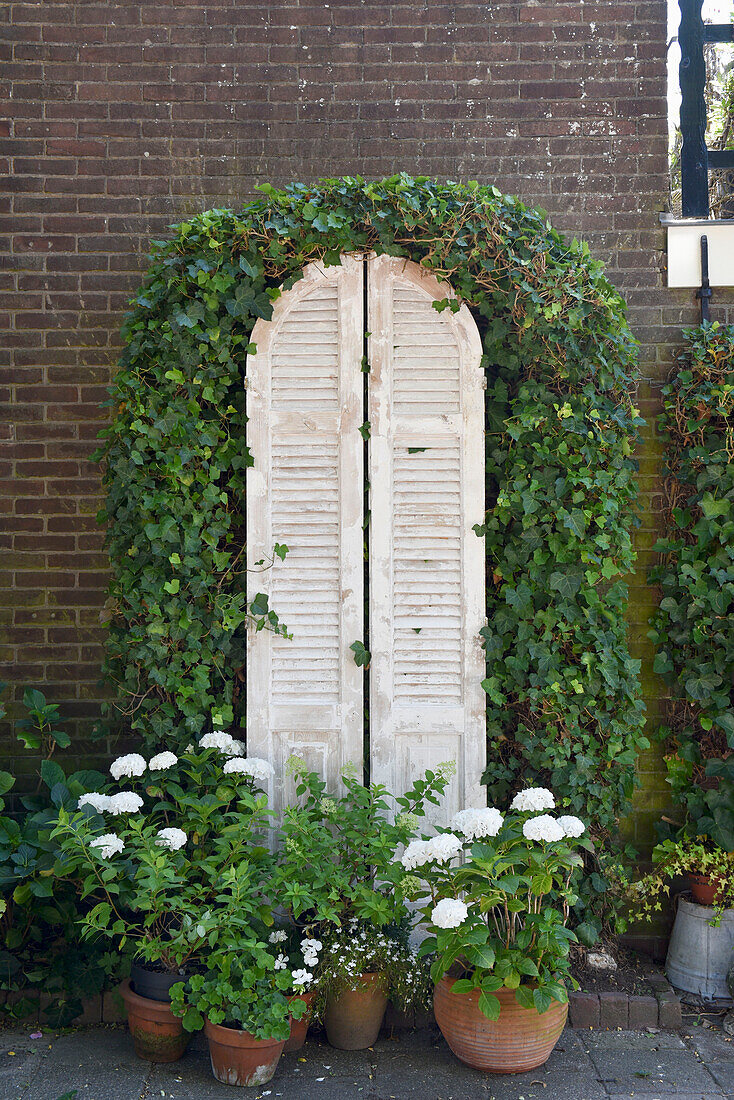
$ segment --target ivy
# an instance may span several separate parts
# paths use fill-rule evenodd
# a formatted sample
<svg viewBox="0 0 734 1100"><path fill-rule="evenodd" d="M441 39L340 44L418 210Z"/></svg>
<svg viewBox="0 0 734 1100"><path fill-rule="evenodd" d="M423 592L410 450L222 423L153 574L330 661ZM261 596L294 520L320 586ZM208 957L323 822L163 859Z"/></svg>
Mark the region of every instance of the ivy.
<svg viewBox="0 0 734 1100"><path fill-rule="evenodd" d="M650 578L661 586L661 602L651 621L650 635L658 648L654 668L672 689L668 725L661 730L667 744L668 774L674 793L688 811L689 827L696 835L707 836L727 852L734 847L734 327L708 323L685 331L687 342L671 380L663 388L663 411L658 424L666 444L667 536L655 546L662 555Z"/></svg>
<svg viewBox="0 0 734 1100"><path fill-rule="evenodd" d="M111 418L99 455L105 462L108 501L100 518L107 524L112 576L107 664L132 729L154 745L184 743L210 725L239 724L247 622L278 630L277 609L246 605L244 564L245 470L253 461L245 443L244 368L254 321L270 317L281 287L290 288L313 259L336 265L344 252L381 252L413 260L450 286L470 306L482 335L487 379L487 514L476 534L487 541L488 625L482 632L487 658L489 764L485 777L493 799L502 800L520 780L549 782L570 809L608 830L632 793L637 750L645 745L637 663L629 657L623 619L628 594L623 579L633 563L631 536L635 467L631 454L639 419L631 399L636 377L635 346L625 320L623 303L583 244L566 240L550 227L545 215L478 183L442 183L402 174L376 183L349 177L277 190L268 185L239 213L214 209L173 228L170 239L155 243L152 265L124 325L125 347L109 401ZM446 298L436 308L459 308Z"/></svg>

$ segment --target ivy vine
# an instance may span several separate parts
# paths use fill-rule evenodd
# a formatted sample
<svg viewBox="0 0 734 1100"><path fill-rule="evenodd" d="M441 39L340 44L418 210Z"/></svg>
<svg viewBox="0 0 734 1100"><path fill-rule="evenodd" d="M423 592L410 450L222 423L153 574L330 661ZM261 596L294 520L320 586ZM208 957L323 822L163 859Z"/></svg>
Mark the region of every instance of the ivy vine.
<svg viewBox="0 0 734 1100"><path fill-rule="evenodd" d="M687 341L669 383L663 388L664 410L658 423L665 442L668 535L656 545L662 556L650 577L661 586L661 602L651 621L651 636L658 649L654 667L670 687L669 723L661 730L668 748L666 759L673 792L688 811L688 826L695 834L707 836L727 851L734 850L734 327L711 323L684 331Z"/></svg>
<svg viewBox="0 0 734 1100"><path fill-rule="evenodd" d="M247 620L281 630L274 608L248 606L245 593L244 550L245 470L253 461L245 443L244 368L254 321L270 317L281 287L291 287L309 261L337 264L342 253L375 251L414 260L451 287L470 306L482 334L487 378L487 513L477 535L486 539L488 598L486 629L489 765L484 778L498 801L521 780L546 782L599 832L612 827L633 789L636 754L645 745L637 663L629 655L624 621L636 485L632 451L639 418L632 401L636 375L635 345L626 323L623 303L583 244L560 237L543 214L478 183L440 183L403 174L376 183L348 177L276 190L268 185L240 213L213 209L175 227L169 239L154 243L152 265L124 325L125 347L109 401L111 418L101 449L108 495L104 512L112 569L107 667L131 729L155 745L183 743L207 727L243 724L241 694Z"/></svg>

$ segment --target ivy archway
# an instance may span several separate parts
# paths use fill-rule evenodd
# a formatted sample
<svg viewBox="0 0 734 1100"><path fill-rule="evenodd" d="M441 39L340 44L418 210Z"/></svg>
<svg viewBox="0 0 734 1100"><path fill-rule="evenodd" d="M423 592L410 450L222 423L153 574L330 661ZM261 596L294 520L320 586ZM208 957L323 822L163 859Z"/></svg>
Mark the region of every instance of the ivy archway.
<svg viewBox="0 0 734 1100"><path fill-rule="evenodd" d="M626 325L624 304L583 243L565 241L542 214L488 187L401 176L378 182L348 178L270 188L239 213L213 209L175 227L170 239L154 244L152 265L123 328L125 346L110 397L111 423L98 456L105 460L106 509L112 573L107 667L129 729L153 745L177 746L208 727L236 725L247 617L277 629L274 611L246 603L243 560L245 467L252 462L245 445L244 372L251 330L259 317L269 318L280 287L293 285L308 262L338 263L342 253L371 251L409 258L449 283L471 309L482 334L487 379L487 515L479 534L486 539L488 589L487 665L489 788L499 800L522 778L545 781L599 831L609 829L631 795L637 752L646 745L636 663L628 653L624 616L628 594L622 577L631 569L635 465L631 455L639 418L632 399L636 376L635 344Z"/></svg>

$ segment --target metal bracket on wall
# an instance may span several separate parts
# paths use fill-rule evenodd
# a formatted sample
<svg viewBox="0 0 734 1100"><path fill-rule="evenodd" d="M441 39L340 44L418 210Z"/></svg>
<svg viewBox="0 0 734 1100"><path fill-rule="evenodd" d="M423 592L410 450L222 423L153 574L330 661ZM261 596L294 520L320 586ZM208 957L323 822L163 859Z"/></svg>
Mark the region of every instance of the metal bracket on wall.
<svg viewBox="0 0 734 1100"><path fill-rule="evenodd" d="M701 285L696 293L696 297L700 300L701 316L701 322L709 321L709 308L712 291L709 281L708 248L708 239L705 234L700 237L701 263Z"/></svg>

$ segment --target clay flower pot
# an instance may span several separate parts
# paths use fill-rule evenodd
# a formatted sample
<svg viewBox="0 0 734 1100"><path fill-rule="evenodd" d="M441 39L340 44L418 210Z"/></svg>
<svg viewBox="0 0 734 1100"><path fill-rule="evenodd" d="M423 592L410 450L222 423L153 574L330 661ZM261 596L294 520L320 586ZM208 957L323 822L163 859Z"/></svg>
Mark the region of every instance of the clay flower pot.
<svg viewBox="0 0 734 1100"><path fill-rule="evenodd" d="M387 986L386 975L379 973L369 973L361 975L357 990L346 990L336 995L328 994L324 1022L328 1041L334 1047L347 1050L367 1048L375 1042L378 1036L387 1005Z"/></svg>
<svg viewBox="0 0 734 1100"><path fill-rule="evenodd" d="M547 1061L563 1030L568 1012L568 1005L553 1001L547 1011L541 1015L535 1008L522 1008L515 999L515 990L503 988L494 993L501 1003L500 1017L495 1021L488 1020L478 1008L479 991L456 995L451 990L456 979L445 975L434 989L434 1010L437 1023L452 1052L463 1062L473 1068L498 1074L520 1073L534 1069Z"/></svg>
<svg viewBox="0 0 734 1100"><path fill-rule="evenodd" d="M701 905L712 906L720 885L719 880L707 875L699 873L690 873L688 877L694 901Z"/></svg>
<svg viewBox="0 0 734 1100"><path fill-rule="evenodd" d="M300 999L306 1002L307 1010L301 1018L296 1020L291 1017L291 1031L289 1039L285 1043L282 1053L291 1053L299 1050L304 1046L313 1011L313 1003L315 996L315 992L311 991L288 997L289 1001Z"/></svg>
<svg viewBox="0 0 734 1100"><path fill-rule="evenodd" d="M243 1086L259 1086L271 1080L276 1070L285 1042L267 1039L263 1040L256 1039L248 1032L214 1024L207 1019L205 1023L205 1032L208 1042L213 1075L221 1083Z"/></svg>
<svg viewBox="0 0 734 1100"><path fill-rule="evenodd" d="M136 1055L142 1059L155 1062L174 1062L183 1056L191 1036L183 1030L182 1020L172 1013L169 1003L143 997L133 991L128 980L121 985L120 992L127 1008L128 1024L133 1039Z"/></svg>

